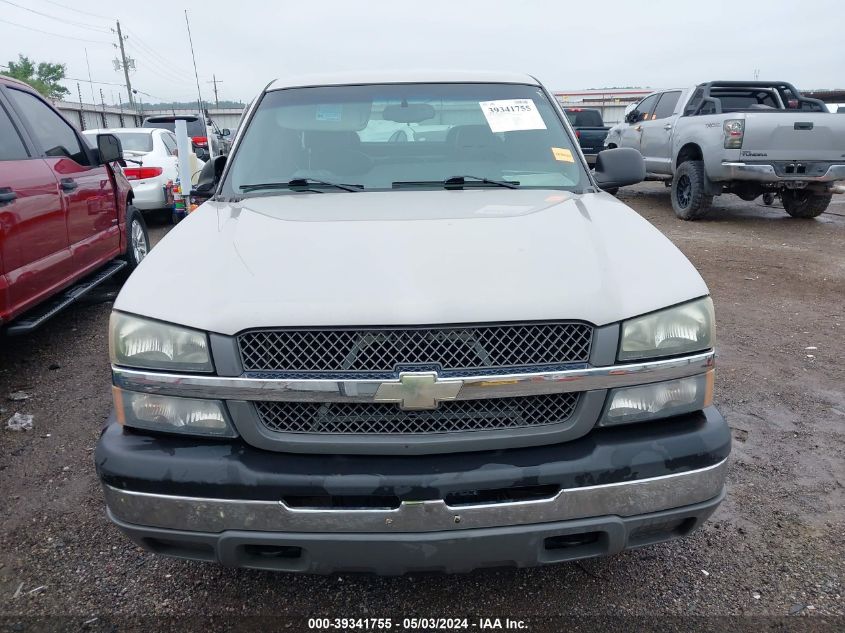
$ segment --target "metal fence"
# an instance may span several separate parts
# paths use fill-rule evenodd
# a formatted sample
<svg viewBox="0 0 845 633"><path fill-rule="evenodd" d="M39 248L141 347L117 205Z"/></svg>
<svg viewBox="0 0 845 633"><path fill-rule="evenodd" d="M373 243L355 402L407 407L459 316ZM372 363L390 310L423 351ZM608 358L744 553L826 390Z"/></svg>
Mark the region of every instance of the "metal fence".
<svg viewBox="0 0 845 633"><path fill-rule="evenodd" d="M64 101L55 101L54 105L75 125L81 130L126 127L140 127L144 117L171 114L196 114L198 110L144 110L142 114L120 107ZM230 128L233 134L239 123L242 113L242 109L234 108L224 108L216 109L212 108L207 111L219 128Z"/></svg>

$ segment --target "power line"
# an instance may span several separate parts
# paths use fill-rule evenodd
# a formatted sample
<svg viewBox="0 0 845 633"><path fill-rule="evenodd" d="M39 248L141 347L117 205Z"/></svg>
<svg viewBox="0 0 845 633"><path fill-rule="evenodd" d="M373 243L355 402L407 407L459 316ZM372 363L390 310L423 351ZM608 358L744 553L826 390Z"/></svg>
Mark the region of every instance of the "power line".
<svg viewBox="0 0 845 633"><path fill-rule="evenodd" d="M121 83L99 81L80 78L66 77L63 80L87 83L97 85L117 86L125 89L125 84ZM163 102L168 102L168 99L161 97L133 88L133 92L161 100ZM181 98L190 100L193 97L189 94L182 93ZM177 102L179 100L171 99L170 101ZM189 101L185 101L185 103L189 103Z"/></svg>
<svg viewBox="0 0 845 633"><path fill-rule="evenodd" d="M111 42L107 42L99 40L93 40L63 35L46 31L20 24L4 19L0 19L0 22L6 23L21 28L40 33L61 38L91 43L111 45Z"/></svg>
<svg viewBox="0 0 845 633"><path fill-rule="evenodd" d="M134 32L131 29L124 27L124 30L132 37L128 40L130 44L148 54L155 59L165 65L165 67L170 68L171 60L166 58L157 52ZM190 77L190 73L176 69L175 68L174 73L179 74L184 73L188 79Z"/></svg>
<svg viewBox="0 0 845 633"><path fill-rule="evenodd" d="M101 15L84 11L55 2L52 0L43 0L43 1L70 11L72 11L89 16L101 18L110 21L112 21L114 18Z"/></svg>
<svg viewBox="0 0 845 633"><path fill-rule="evenodd" d="M135 70L149 70L155 75L156 79L172 84L181 86L190 85L190 80L176 76L161 68L148 59L136 57L136 61Z"/></svg>
<svg viewBox="0 0 845 633"><path fill-rule="evenodd" d="M108 33L108 29L104 29L103 27L97 27L53 16L15 3L8 0L0 0L1 2L43 17L58 21L63 23L72 25L97 32L103 32Z"/></svg>
<svg viewBox="0 0 845 633"><path fill-rule="evenodd" d="M152 58L140 57L136 54L136 59L147 63L152 69L157 71L163 75L159 78L174 82L183 83L190 80L190 79L176 74L176 72L154 61ZM132 45L132 41L131 39L126 42L138 53L138 49Z"/></svg>
<svg viewBox="0 0 845 633"><path fill-rule="evenodd" d="M64 80L81 82L95 84L100 85L119 86L125 88L125 84L121 83L108 82L98 81L88 79L65 77Z"/></svg>

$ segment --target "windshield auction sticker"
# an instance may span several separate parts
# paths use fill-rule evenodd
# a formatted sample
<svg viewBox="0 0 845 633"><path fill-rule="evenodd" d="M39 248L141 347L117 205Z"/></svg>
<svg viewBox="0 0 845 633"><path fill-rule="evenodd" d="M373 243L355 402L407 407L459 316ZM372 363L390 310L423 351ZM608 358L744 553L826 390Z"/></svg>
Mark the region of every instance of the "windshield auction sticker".
<svg viewBox="0 0 845 633"><path fill-rule="evenodd" d="M571 151L568 149L553 147L552 146L551 150L555 160L560 161L574 163L574 158Z"/></svg>
<svg viewBox="0 0 845 633"><path fill-rule="evenodd" d="M534 102L530 99L512 99L508 100L501 100L478 102L492 132L496 133L523 130L532 130L547 129L542 118L537 110Z"/></svg>

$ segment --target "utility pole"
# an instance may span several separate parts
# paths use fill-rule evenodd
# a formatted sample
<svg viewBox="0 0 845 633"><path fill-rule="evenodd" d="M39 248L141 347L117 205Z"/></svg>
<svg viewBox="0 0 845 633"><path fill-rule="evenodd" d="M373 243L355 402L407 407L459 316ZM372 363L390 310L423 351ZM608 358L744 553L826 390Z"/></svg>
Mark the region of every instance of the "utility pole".
<svg viewBox="0 0 845 633"><path fill-rule="evenodd" d="M134 107L134 103L132 89L129 75L130 61L134 67L134 60L128 60L125 53L124 42L119 21L117 19L116 24L117 34L119 42L119 46L121 58L120 63L124 72L125 81L130 105Z"/></svg>
<svg viewBox="0 0 845 633"><path fill-rule="evenodd" d="M107 128L109 127L107 122L106 109L104 98L103 90L99 89L101 100L102 114L102 118L103 128Z"/></svg>
<svg viewBox="0 0 845 633"><path fill-rule="evenodd" d="M214 87L215 106L219 111L219 104L217 84L224 82L216 80L216 74L213 74L213 80L205 83L212 83Z"/></svg>
<svg viewBox="0 0 845 633"><path fill-rule="evenodd" d="M141 121L143 124L143 117L144 119L143 110L143 104L142 99L139 95L138 100L139 113L140 115Z"/></svg>
<svg viewBox="0 0 845 633"><path fill-rule="evenodd" d="M79 99L80 111L80 129L84 131L86 127L84 112L84 108L80 84L77 81L77 90Z"/></svg>

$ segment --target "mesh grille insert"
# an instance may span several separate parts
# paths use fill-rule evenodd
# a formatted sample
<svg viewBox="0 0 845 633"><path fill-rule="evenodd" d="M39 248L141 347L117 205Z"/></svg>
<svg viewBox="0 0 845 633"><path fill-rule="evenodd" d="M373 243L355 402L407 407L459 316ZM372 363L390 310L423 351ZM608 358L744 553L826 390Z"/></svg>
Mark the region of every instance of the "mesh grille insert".
<svg viewBox="0 0 845 633"><path fill-rule="evenodd" d="M579 400L579 393L562 393L556 394L493 399L444 401L437 409L405 411L394 404L368 403L272 402L255 402L260 422L268 429L275 432L323 434L414 434L480 431L540 426L564 422L571 416Z"/></svg>
<svg viewBox="0 0 845 633"><path fill-rule="evenodd" d="M399 367L409 365L433 365L445 371L454 370L519 367L588 362L593 327L581 323L560 322L550 323L456 327L343 329L287 329L250 331L237 336L244 371L323 372L393 372Z"/></svg>

